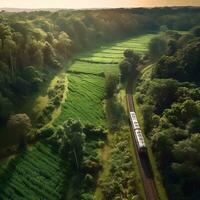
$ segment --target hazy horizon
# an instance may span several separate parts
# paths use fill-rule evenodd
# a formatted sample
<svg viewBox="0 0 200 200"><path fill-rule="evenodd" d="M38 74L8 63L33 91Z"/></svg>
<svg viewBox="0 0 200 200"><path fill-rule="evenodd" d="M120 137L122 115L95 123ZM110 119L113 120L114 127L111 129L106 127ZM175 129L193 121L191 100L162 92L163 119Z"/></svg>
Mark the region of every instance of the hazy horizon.
<svg viewBox="0 0 200 200"><path fill-rule="evenodd" d="M1 0L0 4L0 8L12 8L41 9L49 8L69 9L100 8L111 8L126 7L124 8L131 7L153 7L174 6L200 6L200 0L198 2L195 0L164 0L161 2L156 1L158 0L134 0L136 1L130 0L103 0L99 1L95 0L75 0L71 1L67 0L56 0L58 1L52 0Z"/></svg>

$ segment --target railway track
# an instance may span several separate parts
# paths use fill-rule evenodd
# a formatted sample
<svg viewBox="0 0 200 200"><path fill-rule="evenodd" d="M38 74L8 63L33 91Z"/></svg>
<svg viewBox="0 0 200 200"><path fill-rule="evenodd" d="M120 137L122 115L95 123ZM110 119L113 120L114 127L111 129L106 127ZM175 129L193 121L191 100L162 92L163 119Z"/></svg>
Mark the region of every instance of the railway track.
<svg viewBox="0 0 200 200"><path fill-rule="evenodd" d="M131 133L133 143L135 147L135 151L138 163L139 168L140 170L140 174L143 184L146 197L147 200L158 200L160 199L157 191L155 186L153 174L149 160L148 156L141 156L141 154L139 154L136 143L135 138L133 135L133 130L134 129L130 128L132 135ZM132 81L129 81L126 90L126 97L128 112L134 111L134 104L132 94Z"/></svg>

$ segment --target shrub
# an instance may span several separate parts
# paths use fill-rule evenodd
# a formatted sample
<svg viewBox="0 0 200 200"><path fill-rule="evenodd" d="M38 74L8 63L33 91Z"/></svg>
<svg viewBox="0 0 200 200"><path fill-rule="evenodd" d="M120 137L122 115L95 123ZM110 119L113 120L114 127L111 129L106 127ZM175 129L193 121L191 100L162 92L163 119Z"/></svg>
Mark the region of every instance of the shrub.
<svg viewBox="0 0 200 200"><path fill-rule="evenodd" d="M54 134L56 130L55 129L53 126L48 126L46 127L45 127L40 130L39 131L37 134L37 138L40 139L44 139L48 138Z"/></svg>

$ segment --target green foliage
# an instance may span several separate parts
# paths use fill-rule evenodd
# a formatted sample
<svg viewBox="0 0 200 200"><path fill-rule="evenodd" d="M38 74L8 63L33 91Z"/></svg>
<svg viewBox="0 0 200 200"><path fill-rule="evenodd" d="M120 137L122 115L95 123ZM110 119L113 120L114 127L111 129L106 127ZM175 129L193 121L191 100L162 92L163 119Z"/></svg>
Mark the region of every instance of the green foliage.
<svg viewBox="0 0 200 200"><path fill-rule="evenodd" d="M167 48L167 44L165 40L160 37L154 37L156 38L152 38L149 44L149 53L152 59L156 59L154 60L158 59L166 52Z"/></svg>
<svg viewBox="0 0 200 200"><path fill-rule="evenodd" d="M183 81L194 81L199 82L200 78L199 68L198 67L200 63L199 57L200 49L200 43L199 41L195 41L191 43L190 43L184 48L179 50L175 56L167 57L168 56L161 58L161 59L157 64L154 69L154 73L153 76L159 78L172 78Z"/></svg>
<svg viewBox="0 0 200 200"><path fill-rule="evenodd" d="M49 125L50 126L47 126L39 130L36 134L36 138L39 139L45 139L51 137L56 131L54 127Z"/></svg>
<svg viewBox="0 0 200 200"><path fill-rule="evenodd" d="M11 36L11 32L10 27L1 23L0 26L0 34L1 44L1 48L4 49L5 41L7 37Z"/></svg>
<svg viewBox="0 0 200 200"><path fill-rule="evenodd" d="M76 191L76 195L70 194L68 195L78 198L88 198L93 196L91 192L96 188L97 175L102 168L98 152L102 146L102 144L107 137L106 132L103 128L99 127L95 127L94 125L88 124L84 126L77 120L68 119L68 120L64 122L62 126L59 126L57 130L48 140L52 145L58 149L64 159L68 161L70 166L73 170L75 174L70 174L75 179L78 173L80 173L78 179L73 181L75 185L77 180L79 184L72 190Z"/></svg>
<svg viewBox="0 0 200 200"><path fill-rule="evenodd" d="M112 98L117 87L118 81L119 83L119 78L116 76L112 75L108 75L105 80L105 88L106 98Z"/></svg>
<svg viewBox="0 0 200 200"><path fill-rule="evenodd" d="M133 171L133 165L129 147L129 133L127 130L123 130L123 131L115 133L112 138L112 144L111 142L112 150L111 155L108 162L109 162L109 166L108 167L109 173L104 177L100 180L100 186L102 191L103 197L103 199L107 200L112 199L131 199L136 197L136 190L137 192L136 186L135 188L136 182L135 175Z"/></svg>
<svg viewBox="0 0 200 200"><path fill-rule="evenodd" d="M98 139L105 140L107 136L107 131L102 127L96 127L95 125L89 124L85 124L84 128L83 128L85 135L86 133L87 138L93 139L94 138Z"/></svg>
<svg viewBox="0 0 200 200"><path fill-rule="evenodd" d="M13 106L12 101L11 103L9 99L2 96L0 92L0 121L4 121L5 120L9 117L13 110Z"/></svg>
<svg viewBox="0 0 200 200"><path fill-rule="evenodd" d="M200 37L200 26L196 26L198 27L194 27L192 30L193 35L196 37Z"/></svg>
<svg viewBox="0 0 200 200"><path fill-rule="evenodd" d="M176 36L170 33L171 37L177 37L178 42L176 44L177 50L170 56L163 56L153 67L152 73L148 74L142 76L137 88L137 99L143 111L144 124L145 132L151 141L153 150L156 157L163 176L164 180L170 199L179 200L194 200L199 194L198 190L200 179L199 174L198 152L199 132L200 130L198 125L200 116L200 107L199 103L200 99L199 90L199 74L198 70L199 62L199 57L197 52L199 51L199 41L194 35Z"/></svg>
<svg viewBox="0 0 200 200"><path fill-rule="evenodd" d="M138 54L134 53L134 51L130 49L126 49L124 52L124 59L120 64L119 66L120 70L121 80L123 81L127 79L128 76L129 78L132 74L132 76L136 76L137 72L137 71L136 67L137 69L140 60L140 56Z"/></svg>
<svg viewBox="0 0 200 200"><path fill-rule="evenodd" d="M48 123L48 122L52 120L52 116L54 111L60 106L62 102L66 91L67 83L66 78L67 80L67 75L64 73L63 73L59 75L58 78L53 86L49 88L47 92L48 94L48 103L42 111L38 113L36 113L36 117L35 122L37 127L41 127Z"/></svg>
<svg viewBox="0 0 200 200"><path fill-rule="evenodd" d="M22 114L11 115L7 123L7 125L9 132L10 132L19 136L20 137L24 137L28 134L32 127L30 118L25 114L24 113Z"/></svg>
<svg viewBox="0 0 200 200"><path fill-rule="evenodd" d="M82 163L83 155L83 146L85 142L85 136L83 132L83 128L81 123L78 121L70 119L67 120L69 121L65 121L62 127L59 127L58 131L54 133L50 139L50 141L56 142L57 146L58 146L59 150L65 159L69 160L72 166L76 167L79 171Z"/></svg>
<svg viewBox="0 0 200 200"><path fill-rule="evenodd" d="M130 76L131 67L131 63L129 61L125 60L124 60L120 63L119 68L120 68L121 80L125 80L126 76L127 78L129 74Z"/></svg>

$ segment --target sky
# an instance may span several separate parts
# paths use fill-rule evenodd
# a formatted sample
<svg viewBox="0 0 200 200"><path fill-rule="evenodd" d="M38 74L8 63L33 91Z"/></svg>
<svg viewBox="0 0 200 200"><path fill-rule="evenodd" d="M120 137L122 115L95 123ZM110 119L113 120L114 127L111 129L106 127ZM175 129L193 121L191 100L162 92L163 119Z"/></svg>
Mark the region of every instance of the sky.
<svg viewBox="0 0 200 200"><path fill-rule="evenodd" d="M100 8L115 7L113 8L120 7L148 7L169 6L200 6L200 0L0 0L0 6L1 8L5 7L18 8L66 8Z"/></svg>

